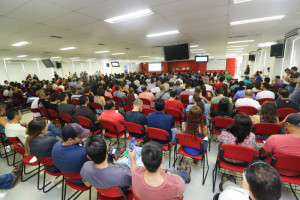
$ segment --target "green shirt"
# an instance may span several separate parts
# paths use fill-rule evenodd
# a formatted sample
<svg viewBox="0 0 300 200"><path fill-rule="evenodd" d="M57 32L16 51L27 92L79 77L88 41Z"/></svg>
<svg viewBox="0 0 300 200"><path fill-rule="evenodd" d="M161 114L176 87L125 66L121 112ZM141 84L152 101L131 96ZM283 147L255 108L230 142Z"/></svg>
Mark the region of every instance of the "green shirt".
<svg viewBox="0 0 300 200"><path fill-rule="evenodd" d="M227 79L232 79L232 76L229 74L224 77Z"/></svg>

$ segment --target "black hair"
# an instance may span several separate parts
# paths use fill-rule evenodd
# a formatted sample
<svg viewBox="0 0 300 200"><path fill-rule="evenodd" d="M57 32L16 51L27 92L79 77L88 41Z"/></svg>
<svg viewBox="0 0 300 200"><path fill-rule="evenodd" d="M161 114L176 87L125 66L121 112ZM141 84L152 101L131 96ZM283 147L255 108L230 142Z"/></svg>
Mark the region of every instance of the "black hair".
<svg viewBox="0 0 300 200"><path fill-rule="evenodd" d="M147 88L144 84L141 88L141 89L143 92L147 91Z"/></svg>
<svg viewBox="0 0 300 200"><path fill-rule="evenodd" d="M241 81L237 84L239 84L239 87L243 87L244 85L244 81Z"/></svg>
<svg viewBox="0 0 300 200"><path fill-rule="evenodd" d="M105 90L102 88L98 88L96 93L98 97L99 96L103 96L104 98L105 94Z"/></svg>
<svg viewBox="0 0 300 200"><path fill-rule="evenodd" d="M165 103L164 100L160 99L156 100L158 101L155 101L155 110L158 111L163 111L165 107Z"/></svg>
<svg viewBox="0 0 300 200"><path fill-rule="evenodd" d="M60 101L64 101L67 95L65 92L63 92L59 94L58 98Z"/></svg>
<svg viewBox="0 0 300 200"><path fill-rule="evenodd" d="M120 90L120 86L118 85L115 86L116 91Z"/></svg>
<svg viewBox="0 0 300 200"><path fill-rule="evenodd" d="M295 66L294 65L291 69L291 70L296 71L298 71L298 68Z"/></svg>
<svg viewBox="0 0 300 200"><path fill-rule="evenodd" d="M288 98L290 93L289 92L286 88L281 88L278 90L278 94L282 96L284 98Z"/></svg>
<svg viewBox="0 0 300 200"><path fill-rule="evenodd" d="M170 92L170 96L172 97L176 97L177 95L177 91L173 90L171 91Z"/></svg>
<svg viewBox="0 0 300 200"><path fill-rule="evenodd" d="M262 83L264 88L266 88L268 90L270 87L269 83Z"/></svg>
<svg viewBox="0 0 300 200"><path fill-rule="evenodd" d="M261 163L257 163L259 164L254 164L249 166L247 169L246 179L250 187L250 189L252 193L256 200L279 200L281 196L281 186L282 188L281 178L279 174L276 169L267 164Z"/></svg>
<svg viewBox="0 0 300 200"><path fill-rule="evenodd" d="M280 79L280 76L278 75L276 76L275 77L275 78Z"/></svg>
<svg viewBox="0 0 300 200"><path fill-rule="evenodd" d="M16 115L19 115L19 109L15 108L11 108L7 110L6 111L6 116L9 120L13 120Z"/></svg>
<svg viewBox="0 0 300 200"><path fill-rule="evenodd" d="M252 91L253 87L253 85L254 84L251 83L247 84L246 89L251 89Z"/></svg>
<svg viewBox="0 0 300 200"><path fill-rule="evenodd" d="M224 94L224 93L222 89L223 88L217 88L215 91L216 95Z"/></svg>
<svg viewBox="0 0 300 200"><path fill-rule="evenodd" d="M105 141L98 135L93 135L93 134L88 136L86 144L85 143L86 148L86 152L87 154L95 164L100 164L106 159L107 151L107 146Z"/></svg>
<svg viewBox="0 0 300 200"><path fill-rule="evenodd" d="M158 143L153 141L150 141L143 146L141 154L142 160L143 163L146 169L151 173L155 173L159 168L161 164L162 160L162 154L163 152L161 144Z"/></svg>
<svg viewBox="0 0 300 200"><path fill-rule="evenodd" d="M87 96L83 95L79 98L79 104L82 105L86 104L86 103L89 99Z"/></svg>
<svg viewBox="0 0 300 200"><path fill-rule="evenodd" d="M107 110L111 110L115 105L114 101L112 100L108 100L106 103L106 108Z"/></svg>
<svg viewBox="0 0 300 200"><path fill-rule="evenodd" d="M223 76L220 77L220 82L223 82L225 79L225 77Z"/></svg>
<svg viewBox="0 0 300 200"><path fill-rule="evenodd" d="M270 83L270 79L271 78L267 77L263 80L267 83Z"/></svg>
<svg viewBox="0 0 300 200"><path fill-rule="evenodd" d="M169 86L172 87L174 86L174 82L169 82Z"/></svg>
<svg viewBox="0 0 300 200"><path fill-rule="evenodd" d="M58 98L58 94L56 93L52 93L50 97L50 101L53 102L57 100Z"/></svg>
<svg viewBox="0 0 300 200"><path fill-rule="evenodd" d="M236 144L242 143L249 135L252 127L252 123L251 118L247 115L243 113L239 113L235 115L233 124L227 129L227 130L237 138L235 142L236 142Z"/></svg>
<svg viewBox="0 0 300 200"><path fill-rule="evenodd" d="M220 99L220 100L218 104L218 111L221 112L228 112L229 110L230 103L228 98L224 98Z"/></svg>

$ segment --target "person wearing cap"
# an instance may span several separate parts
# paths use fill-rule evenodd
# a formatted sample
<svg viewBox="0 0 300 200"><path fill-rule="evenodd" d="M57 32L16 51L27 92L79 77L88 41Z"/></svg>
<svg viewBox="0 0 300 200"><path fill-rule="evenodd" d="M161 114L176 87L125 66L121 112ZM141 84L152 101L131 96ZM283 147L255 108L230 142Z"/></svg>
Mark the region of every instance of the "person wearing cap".
<svg viewBox="0 0 300 200"><path fill-rule="evenodd" d="M82 138L89 136L90 131L75 123L71 123L67 125L62 129L62 141L57 142L54 146L52 150L52 158L55 165L59 170L63 172L70 173L80 172L83 165L88 160L85 148L83 147ZM72 182L79 185L85 185L81 179L77 179L75 180L69 180Z"/></svg>
<svg viewBox="0 0 300 200"><path fill-rule="evenodd" d="M273 135L268 138L259 152L261 157L266 158L268 161L272 154L284 154L291 155L300 156L300 146L299 148L300 140L300 114L298 113L297 113L289 115L286 119L285 124L285 128L286 134L284 135L279 134ZM288 176L295 176L300 175L300 170L298 171L294 171L278 170L280 174Z"/></svg>

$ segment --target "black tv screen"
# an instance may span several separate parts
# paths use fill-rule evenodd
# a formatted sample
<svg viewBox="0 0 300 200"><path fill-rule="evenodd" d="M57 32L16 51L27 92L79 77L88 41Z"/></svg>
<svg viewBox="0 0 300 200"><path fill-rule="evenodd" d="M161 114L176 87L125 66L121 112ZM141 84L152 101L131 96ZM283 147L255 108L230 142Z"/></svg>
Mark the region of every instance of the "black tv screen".
<svg viewBox="0 0 300 200"><path fill-rule="evenodd" d="M119 62L111 62L112 67L120 67Z"/></svg>
<svg viewBox="0 0 300 200"><path fill-rule="evenodd" d="M247 60L251 61L255 61L255 55L249 55L249 59Z"/></svg>
<svg viewBox="0 0 300 200"><path fill-rule="evenodd" d="M168 46L164 47L164 49L165 61L169 61L184 60L188 60L189 58L189 45L187 44L181 44L179 45Z"/></svg>
<svg viewBox="0 0 300 200"><path fill-rule="evenodd" d="M42 61L44 65L48 68L54 68L55 67L51 60L49 59L43 59Z"/></svg>
<svg viewBox="0 0 300 200"><path fill-rule="evenodd" d="M209 58L207 57L209 56L195 56L195 62L198 63L207 63Z"/></svg>
<svg viewBox="0 0 300 200"><path fill-rule="evenodd" d="M56 61L56 66L58 69L61 68L61 62Z"/></svg>

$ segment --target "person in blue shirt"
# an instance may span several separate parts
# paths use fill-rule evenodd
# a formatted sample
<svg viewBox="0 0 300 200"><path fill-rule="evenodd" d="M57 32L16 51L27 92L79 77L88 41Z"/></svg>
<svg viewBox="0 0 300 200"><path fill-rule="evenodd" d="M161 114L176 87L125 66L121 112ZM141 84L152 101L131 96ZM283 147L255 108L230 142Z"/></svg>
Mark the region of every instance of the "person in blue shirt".
<svg viewBox="0 0 300 200"><path fill-rule="evenodd" d="M81 140L89 135L90 131L87 129L82 128L79 124L75 123L71 123L63 127L62 134L62 141L57 142L54 146L52 150L52 158L55 165L59 170L63 172L70 173L80 172L83 165L88 160L87 156L86 151ZM79 185L85 185L81 179L77 179L75 180L69 180L72 182Z"/></svg>
<svg viewBox="0 0 300 200"><path fill-rule="evenodd" d="M262 76L261 78L260 74L255 74L255 81L263 81Z"/></svg>
<svg viewBox="0 0 300 200"><path fill-rule="evenodd" d="M152 127L162 129L167 131L170 135L170 141L171 143L175 142L175 137L178 132L177 128L175 128L175 121L173 117L164 113L165 104L164 100L160 99L155 102L155 108L156 112L148 114L148 127ZM161 141L160 141L158 142L163 142Z"/></svg>
<svg viewBox="0 0 300 200"><path fill-rule="evenodd" d="M253 83L249 80L249 76L245 76L244 85L246 86L251 83Z"/></svg>
<svg viewBox="0 0 300 200"><path fill-rule="evenodd" d="M246 90L247 89L251 89L252 91L253 85L252 83L249 84L246 86L246 89L243 90L240 90L235 93L234 97L235 99L238 98L245 97L245 92ZM255 100L256 100L256 97L254 93L252 99Z"/></svg>

